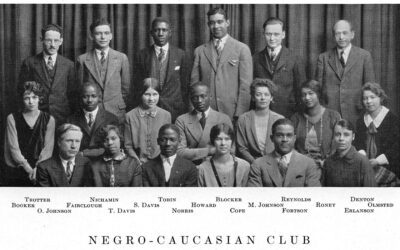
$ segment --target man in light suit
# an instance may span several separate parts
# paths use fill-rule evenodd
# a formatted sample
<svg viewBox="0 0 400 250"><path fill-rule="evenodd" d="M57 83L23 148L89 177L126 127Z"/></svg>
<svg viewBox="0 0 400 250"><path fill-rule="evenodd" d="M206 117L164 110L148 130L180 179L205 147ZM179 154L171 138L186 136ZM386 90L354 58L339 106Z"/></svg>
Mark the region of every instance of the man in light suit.
<svg viewBox="0 0 400 250"><path fill-rule="evenodd" d="M191 77L191 84L201 81L210 88L210 94L211 106L213 109L226 114L234 121L243 113L249 110L250 106L250 96L249 92L250 84L253 79L253 71L251 53L249 47L245 44L240 42L229 36L228 29L230 22L224 10L218 7L210 10L207 14L208 18L208 24L213 38L208 42L196 48L194 53L195 57Z"/></svg>
<svg viewBox="0 0 400 250"><path fill-rule="evenodd" d="M178 155L192 161L197 165L201 164L206 157L215 154L215 147L210 144L210 132L212 127L218 124L225 123L232 127L232 123L229 117L225 114L213 110L210 106L210 92L208 86L200 82L192 85L191 88L191 100L194 107L194 110L178 117L175 123L179 129L181 139L178 148Z"/></svg>
<svg viewBox="0 0 400 250"><path fill-rule="evenodd" d="M58 54L58 51L63 42L63 32L61 27L55 24L50 24L41 29L41 39L43 48L42 52L34 56L29 57L24 60L21 67L18 91L21 92L26 81L34 81L40 84L43 90L44 98L40 101L39 108L40 110L48 112L55 118L57 126L61 124L74 108L73 104L75 101L74 96L75 86L75 76L74 63L70 60Z"/></svg>
<svg viewBox="0 0 400 250"><path fill-rule="evenodd" d="M274 143L275 149L273 152L255 160L251 166L248 183L248 187L316 187L321 186L319 179L321 175L313 159L312 159L297 152L294 148L296 137L293 124L289 119L283 118L276 121L273 125L271 138Z"/></svg>
<svg viewBox="0 0 400 250"><path fill-rule="evenodd" d="M90 37L94 42L94 49L78 57L76 62L77 80L81 85L85 82L93 82L99 85L102 91L102 102L104 109L112 113L118 117L121 124L123 125L126 105L130 88L130 81L129 62L126 55L113 49L109 46L113 36L111 30L111 24L105 19L98 19L90 25L91 36Z"/></svg>
<svg viewBox="0 0 400 250"><path fill-rule="evenodd" d="M321 82L323 87L323 98L327 104L326 106L339 112L344 119L348 120L353 124L355 124L362 111L361 98L361 88L365 83L374 81L374 69L371 54L367 51L351 44L351 42L354 37L355 33L350 22L345 20L339 20L333 27L333 34L335 38L336 47L324 53L320 54L318 59L316 76L317 80Z"/></svg>
<svg viewBox="0 0 400 250"><path fill-rule="evenodd" d="M170 23L166 18L158 17L153 20L150 33L154 41L153 45L140 51L135 61L135 78L134 87L135 93L142 93L141 90L144 78L154 78L158 80L160 85L158 90L160 97L158 105L171 113L173 123L178 116L188 111L189 103L189 99L188 86L190 78L191 61L187 53L169 43L172 33ZM134 101L136 101L134 107L140 104L141 97L137 96Z"/></svg>
<svg viewBox="0 0 400 250"><path fill-rule="evenodd" d="M143 186L148 187L148 186L155 187L192 187L197 186L197 181L198 175L196 166L190 161L182 158L176 154L178 145L180 140L179 131L175 125L171 124L165 124L160 128L158 138L157 140L160 147L161 153L155 158L148 161L142 165Z"/></svg>
<svg viewBox="0 0 400 250"><path fill-rule="evenodd" d="M291 50L282 45L282 42L285 37L285 29L283 21L278 18L273 17L266 20L263 25L264 35L267 45L265 49L254 54L253 56L254 78L264 78L272 80L278 88L274 96L274 104L270 105L272 110L286 117L290 117L296 110L300 103L299 93L301 84L306 80L305 66L301 59Z"/></svg>
<svg viewBox="0 0 400 250"><path fill-rule="evenodd" d="M57 128L56 133L56 137L59 154L56 154L51 158L38 164L37 171L37 182L39 186L46 187L69 187L92 186L92 178L90 170L90 163L89 159L78 155L82 134L80 128L71 124L65 123Z"/></svg>
<svg viewBox="0 0 400 250"><path fill-rule="evenodd" d="M88 157L92 159L101 155L104 153L104 148L101 133L102 128L106 125L114 125L118 126L119 122L117 117L111 113L103 109L99 104L101 101L101 91L99 86L96 83L88 82L83 84L80 92L82 108L76 112L69 117L68 116L67 122L78 126L81 128L83 135L79 151L79 155Z"/></svg>

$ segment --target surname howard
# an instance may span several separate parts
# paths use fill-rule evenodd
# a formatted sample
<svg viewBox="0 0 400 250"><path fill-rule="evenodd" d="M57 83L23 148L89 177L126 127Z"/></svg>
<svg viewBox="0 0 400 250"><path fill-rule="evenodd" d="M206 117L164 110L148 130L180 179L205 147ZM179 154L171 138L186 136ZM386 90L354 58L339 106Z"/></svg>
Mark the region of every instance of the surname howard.
<svg viewBox="0 0 400 250"><path fill-rule="evenodd" d="M308 235L272 235L257 236L255 235L158 235L154 236L132 235L88 235L89 245L258 245L262 244L269 245L309 245L311 242L311 237Z"/></svg>

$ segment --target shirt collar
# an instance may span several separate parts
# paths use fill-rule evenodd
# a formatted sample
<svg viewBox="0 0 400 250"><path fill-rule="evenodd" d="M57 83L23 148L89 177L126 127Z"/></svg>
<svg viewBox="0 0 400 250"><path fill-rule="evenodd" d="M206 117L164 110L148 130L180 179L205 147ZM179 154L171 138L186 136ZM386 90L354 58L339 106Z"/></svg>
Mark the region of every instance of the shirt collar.
<svg viewBox="0 0 400 250"><path fill-rule="evenodd" d="M126 154L124 153L122 149L121 148L121 153L116 157L115 158L104 155L103 158L105 162L112 161L110 160L120 161L125 160L123 159L127 158Z"/></svg>
<svg viewBox="0 0 400 250"><path fill-rule="evenodd" d="M47 63L47 62L50 56L51 58L52 56L53 63L56 61L58 53L56 53L52 55L48 55L43 52L43 57L46 63Z"/></svg>
<svg viewBox="0 0 400 250"><path fill-rule="evenodd" d="M279 47L274 48L274 51L275 55L278 55L280 52L282 48L282 45L277 46ZM268 47L267 46L268 54L270 54L272 50L272 49Z"/></svg>
<svg viewBox="0 0 400 250"><path fill-rule="evenodd" d="M149 116L153 118L156 116L158 108L157 110L157 107L153 108L155 109L149 110L145 110L141 107L139 105L139 115L142 117Z"/></svg>
<svg viewBox="0 0 400 250"><path fill-rule="evenodd" d="M75 156L73 159L69 160L67 160L63 159L60 155L59 159L60 157L61 162L65 169L67 167L67 163L70 161L72 162L72 167L75 166Z"/></svg>
<svg viewBox="0 0 400 250"><path fill-rule="evenodd" d="M161 159L164 164L167 160L168 158L171 166L172 166L176 158L177 154L175 154L169 157L163 156L165 155L160 154Z"/></svg>
<svg viewBox="0 0 400 250"><path fill-rule="evenodd" d="M283 158L283 159L288 166L290 161L293 151L292 149L290 152L284 155L280 155L276 150L275 153L276 159L279 160L282 158Z"/></svg>
<svg viewBox="0 0 400 250"><path fill-rule="evenodd" d="M160 50L161 48L163 49L165 54L168 52L169 48L169 43L168 43L163 46L162 47L158 46L154 44L154 48L157 56L158 54L159 56Z"/></svg>
<svg viewBox="0 0 400 250"><path fill-rule="evenodd" d="M210 107L203 113L205 113L205 117L207 118L211 109L211 107ZM198 116L199 120L202 116L202 112L200 112L196 110L195 110L197 114L197 118Z"/></svg>
<svg viewBox="0 0 400 250"><path fill-rule="evenodd" d="M84 108L83 110L86 118L89 118L89 114L91 113L93 115L93 119L95 119L97 115L99 109L98 105L95 110L91 111L92 112L86 111Z"/></svg>
<svg viewBox="0 0 400 250"><path fill-rule="evenodd" d="M346 161L347 162L352 162L354 159L354 155L359 152L357 152L354 146L351 146L351 147L347 153L342 157L341 158L339 154L337 151L334 155L333 154L334 158L338 159L342 159Z"/></svg>
<svg viewBox="0 0 400 250"><path fill-rule="evenodd" d="M337 50L339 58L340 58L341 54L341 51L345 52L344 53L344 55L343 55L346 60L348 57L352 46L350 42L349 46L345 47L347 48L342 49L337 47Z"/></svg>
<svg viewBox="0 0 400 250"><path fill-rule="evenodd" d="M364 117L364 122L367 128L368 127L369 127L371 123L372 122L373 122L375 127L378 128L380 126L388 112L389 112L389 109L384 106L382 106L381 110L378 115L377 115L375 119L372 119L371 115L369 114L365 114Z"/></svg>
<svg viewBox="0 0 400 250"><path fill-rule="evenodd" d="M104 54L105 58L107 58L109 51L110 48L108 46L107 48L103 50L95 49L96 54L99 60L101 59L101 51L104 51L105 55Z"/></svg>
<svg viewBox="0 0 400 250"><path fill-rule="evenodd" d="M224 37L217 39L218 38L213 38L213 43L215 47L217 43L217 40L221 40L220 45L220 46L224 46L229 36L227 33Z"/></svg>

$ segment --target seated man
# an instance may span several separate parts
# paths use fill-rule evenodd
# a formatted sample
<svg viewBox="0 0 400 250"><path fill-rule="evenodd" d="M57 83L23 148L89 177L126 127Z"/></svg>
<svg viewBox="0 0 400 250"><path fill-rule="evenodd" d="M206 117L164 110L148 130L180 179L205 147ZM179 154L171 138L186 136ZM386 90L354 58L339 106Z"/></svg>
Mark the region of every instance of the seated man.
<svg viewBox="0 0 400 250"><path fill-rule="evenodd" d="M37 169L37 176L36 176L38 185L44 187L68 187L91 186L91 180L90 163L89 159L78 155L82 134L80 128L74 125L66 123L58 127L56 131L56 138L59 154L54 154L52 158L39 163Z"/></svg>
<svg viewBox="0 0 400 250"><path fill-rule="evenodd" d="M143 186L148 187L192 187L197 186L197 177L198 179L197 169L193 163L187 160L182 158L176 154L179 142L180 142L179 130L174 124L165 124L160 128L157 141L160 147L161 153L155 158L148 161L142 165Z"/></svg>
<svg viewBox="0 0 400 250"><path fill-rule="evenodd" d="M111 113L105 110L99 104L101 101L101 91L98 85L91 82L83 83L80 93L81 93L81 109L69 117L66 122L79 126L83 133L80 150L80 155L92 158L102 155L104 152L103 143L101 139L101 128L106 125L118 125L119 122L117 117Z"/></svg>
<svg viewBox="0 0 400 250"><path fill-rule="evenodd" d="M283 118L276 121L273 125L271 139L273 141L275 148L273 152L255 160L251 166L247 185L250 187L306 187L321 186L320 181L320 173L313 159L310 158L299 153L293 149L296 139L293 123L289 119Z"/></svg>
<svg viewBox="0 0 400 250"><path fill-rule="evenodd" d="M178 128L179 128L181 140L178 147L178 155L189 160L191 160L197 165L201 164L206 157L215 153L215 147L210 145L209 141L211 128L215 125L223 123L227 124L233 128L230 118L225 114L213 110L210 106L210 94L208 86L199 82L191 86L190 96L194 109L194 110L178 117L175 123Z"/></svg>

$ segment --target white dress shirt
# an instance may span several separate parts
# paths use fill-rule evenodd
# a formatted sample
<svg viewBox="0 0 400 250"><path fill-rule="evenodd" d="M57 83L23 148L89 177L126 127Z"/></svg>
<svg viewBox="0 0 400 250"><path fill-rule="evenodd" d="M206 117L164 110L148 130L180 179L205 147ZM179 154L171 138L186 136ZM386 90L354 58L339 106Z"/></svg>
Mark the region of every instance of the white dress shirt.
<svg viewBox="0 0 400 250"><path fill-rule="evenodd" d="M347 63L347 61L351 48L352 45L350 43L349 46L345 47L347 48L341 49L337 48L339 58L341 57L341 53L342 51L344 52L343 55L344 61L346 65Z"/></svg>
<svg viewBox="0 0 400 250"><path fill-rule="evenodd" d="M163 165L165 174L165 177L166 181L169 181L170 176L172 167L176 158L176 154L173 155L169 157L166 157L162 155L160 155L162 160Z"/></svg>

